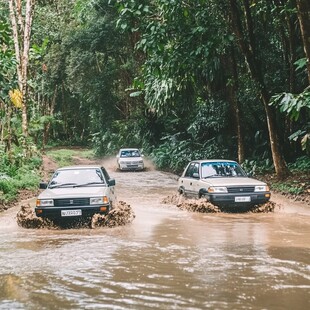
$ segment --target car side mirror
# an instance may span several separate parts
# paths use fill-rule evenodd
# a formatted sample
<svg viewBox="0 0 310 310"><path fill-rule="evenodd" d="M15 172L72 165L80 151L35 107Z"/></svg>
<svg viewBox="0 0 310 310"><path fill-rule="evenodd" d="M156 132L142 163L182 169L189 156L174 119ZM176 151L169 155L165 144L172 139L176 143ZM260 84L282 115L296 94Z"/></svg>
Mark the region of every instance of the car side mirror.
<svg viewBox="0 0 310 310"><path fill-rule="evenodd" d="M48 184L49 183L44 182L40 182L39 187L41 189L46 189Z"/></svg>
<svg viewBox="0 0 310 310"><path fill-rule="evenodd" d="M116 182L115 183L115 179L109 179L108 182L108 186L115 186Z"/></svg>
<svg viewBox="0 0 310 310"><path fill-rule="evenodd" d="M119 158L121 156L117 155L116 154L116 158Z"/></svg>
<svg viewBox="0 0 310 310"><path fill-rule="evenodd" d="M197 178L198 180L199 176L199 173L193 173L192 177L195 178Z"/></svg>

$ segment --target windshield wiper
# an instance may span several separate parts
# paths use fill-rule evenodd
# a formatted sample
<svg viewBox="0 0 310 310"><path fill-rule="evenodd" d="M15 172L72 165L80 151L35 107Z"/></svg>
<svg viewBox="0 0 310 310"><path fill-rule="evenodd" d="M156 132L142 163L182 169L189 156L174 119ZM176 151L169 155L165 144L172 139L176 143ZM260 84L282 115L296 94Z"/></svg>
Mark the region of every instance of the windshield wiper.
<svg viewBox="0 0 310 310"><path fill-rule="evenodd" d="M55 188L69 186L73 186L77 184L75 183L63 183L61 184L53 185L48 188Z"/></svg>
<svg viewBox="0 0 310 310"><path fill-rule="evenodd" d="M87 183L80 184L73 186L76 187L80 187L92 185L105 185L105 183L101 182L89 182Z"/></svg>

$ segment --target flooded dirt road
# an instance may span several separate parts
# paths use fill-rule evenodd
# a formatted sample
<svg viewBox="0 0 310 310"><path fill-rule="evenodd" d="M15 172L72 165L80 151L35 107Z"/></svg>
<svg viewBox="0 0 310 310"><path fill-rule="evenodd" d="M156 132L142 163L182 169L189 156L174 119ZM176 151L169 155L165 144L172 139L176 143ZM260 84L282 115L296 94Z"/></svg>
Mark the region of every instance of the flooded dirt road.
<svg viewBox="0 0 310 310"><path fill-rule="evenodd" d="M0 214L0 309L310 309L310 210L302 205L283 204L272 213L256 214L190 213L179 209L175 206L161 203L163 198L176 193L177 176L149 169L144 172L117 172L113 161L104 164L115 179L118 199L125 201L133 207L136 217L130 225L112 228L52 230L48 229L27 229L19 227L16 223L17 207Z"/></svg>

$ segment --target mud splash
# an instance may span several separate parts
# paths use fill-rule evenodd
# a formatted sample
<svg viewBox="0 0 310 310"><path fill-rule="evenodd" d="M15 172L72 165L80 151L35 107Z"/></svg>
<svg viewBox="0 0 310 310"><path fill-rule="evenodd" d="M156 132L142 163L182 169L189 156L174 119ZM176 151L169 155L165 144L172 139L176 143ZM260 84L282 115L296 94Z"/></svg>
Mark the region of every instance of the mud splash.
<svg viewBox="0 0 310 310"><path fill-rule="evenodd" d="M177 204L178 205L176 206L182 210L186 210L191 212L210 213L217 213L221 212L221 209L218 207L209 202L207 199L189 199L187 200L186 200Z"/></svg>
<svg viewBox="0 0 310 310"><path fill-rule="evenodd" d="M114 209L111 210L107 215L103 215L97 214L92 217L90 227L94 229L94 228L101 227L110 227L123 226L130 223L134 220L135 216L135 215L130 205L123 201L119 201Z"/></svg>
<svg viewBox="0 0 310 310"><path fill-rule="evenodd" d="M255 205L251 210L250 208L249 212L254 213L265 213L274 212L274 211L276 207L280 208L280 205L272 201L270 201L266 203L261 205Z"/></svg>
<svg viewBox="0 0 310 310"><path fill-rule="evenodd" d="M90 222L77 222L73 224L71 223L63 225L63 223L57 223L57 224L50 220L37 217L35 213L33 208L29 205L22 205L21 208L17 214L17 224L21 227L31 229L39 229L46 228L50 229L71 228L87 228L106 227L110 227L123 226L130 223L135 219L135 215L131 207L127 203L123 201L119 201L114 209L113 209L106 215L95 214L91 219Z"/></svg>
<svg viewBox="0 0 310 310"><path fill-rule="evenodd" d="M266 213L273 212L278 205L274 202L270 201L264 204L260 205L256 205L250 208L244 208L246 209L235 207L237 208L221 208L213 204L204 198L198 199L188 199L182 195L176 194L171 196L168 196L162 200L162 204L171 204L175 205L182 210L185 210L190 212L211 213L217 213L224 212L228 213L232 212L249 213Z"/></svg>
<svg viewBox="0 0 310 310"><path fill-rule="evenodd" d="M38 228L56 228L53 222L47 219L44 219L37 217L33 209L30 205L22 205L20 210L17 214L17 223L20 227L33 229Z"/></svg>

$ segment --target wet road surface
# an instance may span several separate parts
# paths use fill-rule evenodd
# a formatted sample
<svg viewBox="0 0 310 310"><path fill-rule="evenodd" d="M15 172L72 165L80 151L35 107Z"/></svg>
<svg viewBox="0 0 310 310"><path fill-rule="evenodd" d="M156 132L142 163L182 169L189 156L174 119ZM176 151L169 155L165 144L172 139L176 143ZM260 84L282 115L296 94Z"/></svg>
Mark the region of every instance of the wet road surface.
<svg viewBox="0 0 310 310"><path fill-rule="evenodd" d="M134 222L126 227L108 228L55 230L45 229L27 229L19 227L16 223L17 207L0 214L0 309L310 309L310 210L302 206L283 205L273 213L263 214L204 214L181 211L175 206L160 203L164 198L177 192L177 176L149 169L144 172L117 172L113 161L104 164L115 179L118 199L130 204L136 215Z"/></svg>

